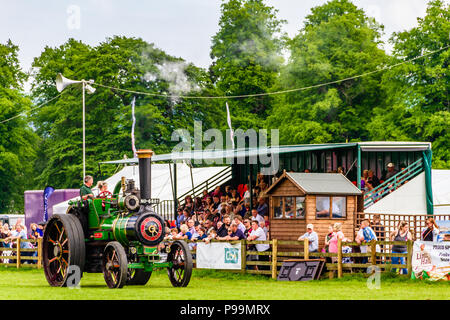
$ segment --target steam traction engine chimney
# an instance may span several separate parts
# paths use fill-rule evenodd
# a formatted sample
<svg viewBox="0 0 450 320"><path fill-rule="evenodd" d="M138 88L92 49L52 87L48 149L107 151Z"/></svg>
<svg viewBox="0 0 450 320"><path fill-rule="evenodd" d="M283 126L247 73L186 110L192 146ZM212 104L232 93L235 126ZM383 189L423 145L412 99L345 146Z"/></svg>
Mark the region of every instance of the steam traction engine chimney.
<svg viewBox="0 0 450 320"><path fill-rule="evenodd" d="M154 151L147 149L137 151L139 162L139 168L140 190L140 201L141 207L140 212L144 211L146 207L151 205L151 157Z"/></svg>

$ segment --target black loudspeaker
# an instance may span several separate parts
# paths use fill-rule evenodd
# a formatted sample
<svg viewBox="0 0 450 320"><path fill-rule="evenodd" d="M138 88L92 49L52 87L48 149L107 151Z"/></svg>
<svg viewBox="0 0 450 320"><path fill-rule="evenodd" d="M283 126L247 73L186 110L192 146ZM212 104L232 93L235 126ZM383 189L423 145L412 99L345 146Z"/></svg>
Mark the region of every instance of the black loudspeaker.
<svg viewBox="0 0 450 320"><path fill-rule="evenodd" d="M302 281L317 280L322 272L323 267L326 261L322 259L312 259L308 260L300 259L292 259L290 260L285 260L278 275L277 280L282 281Z"/></svg>

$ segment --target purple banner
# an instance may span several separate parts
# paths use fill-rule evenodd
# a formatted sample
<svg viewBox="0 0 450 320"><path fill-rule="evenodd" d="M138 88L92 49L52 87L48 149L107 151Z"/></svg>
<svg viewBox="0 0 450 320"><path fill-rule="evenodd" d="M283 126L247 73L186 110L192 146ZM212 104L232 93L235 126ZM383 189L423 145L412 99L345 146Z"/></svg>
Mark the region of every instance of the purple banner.
<svg viewBox="0 0 450 320"><path fill-rule="evenodd" d="M25 221L25 223L28 229L29 229L31 223L38 223L43 221L44 214L44 210L43 195L44 190L29 190L24 193ZM79 196L79 189L58 189L53 192L52 196L48 200L48 218L51 218L53 211L53 206L59 203L73 198Z"/></svg>

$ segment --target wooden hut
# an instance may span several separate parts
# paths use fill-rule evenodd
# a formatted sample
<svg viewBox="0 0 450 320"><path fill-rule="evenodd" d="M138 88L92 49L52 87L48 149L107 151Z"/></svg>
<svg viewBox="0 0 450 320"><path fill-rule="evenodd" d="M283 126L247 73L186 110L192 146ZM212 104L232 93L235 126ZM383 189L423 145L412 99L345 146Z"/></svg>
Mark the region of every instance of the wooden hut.
<svg viewBox="0 0 450 320"><path fill-rule="evenodd" d="M348 180L344 175L336 173L298 173L284 172L276 182L272 184L265 194L269 197L270 223L270 238L281 240L295 240L306 231L306 225L312 223L319 237L319 248L323 248L325 237L331 224L338 222L342 224L342 231L348 239L354 240L354 223L357 211L358 196L361 196L361 191Z"/></svg>

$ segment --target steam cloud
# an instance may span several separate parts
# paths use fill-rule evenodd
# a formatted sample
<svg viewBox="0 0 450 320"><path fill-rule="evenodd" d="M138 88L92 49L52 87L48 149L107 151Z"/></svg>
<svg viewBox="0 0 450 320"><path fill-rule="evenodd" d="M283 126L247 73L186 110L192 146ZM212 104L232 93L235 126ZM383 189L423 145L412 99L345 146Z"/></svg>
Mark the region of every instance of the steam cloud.
<svg viewBox="0 0 450 320"><path fill-rule="evenodd" d="M158 79L164 80L169 83L169 90L170 94L175 95L182 95L188 93L192 91L196 91L201 90L199 86L191 81L189 79L185 71L188 66L187 62L179 61L174 62L166 61L161 64L162 65L157 65L158 70L158 74L147 72L144 76L144 81L154 81Z"/></svg>

